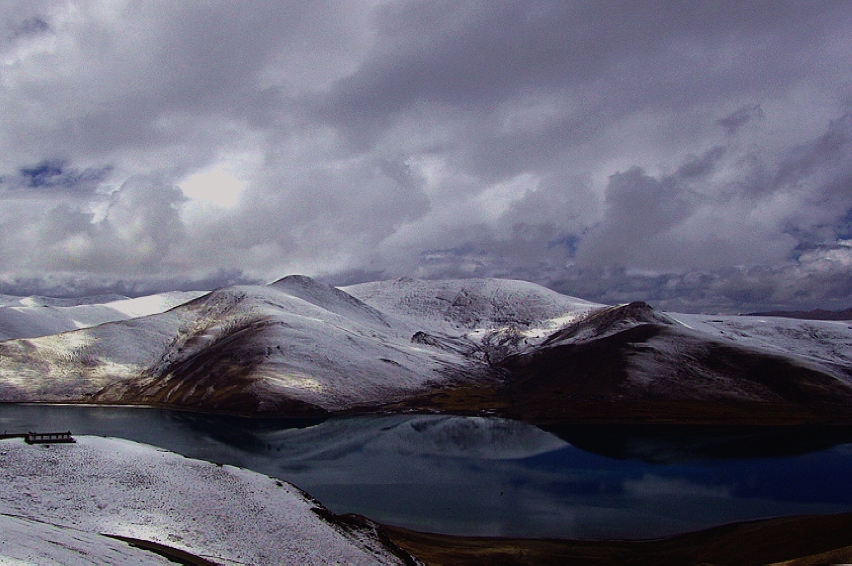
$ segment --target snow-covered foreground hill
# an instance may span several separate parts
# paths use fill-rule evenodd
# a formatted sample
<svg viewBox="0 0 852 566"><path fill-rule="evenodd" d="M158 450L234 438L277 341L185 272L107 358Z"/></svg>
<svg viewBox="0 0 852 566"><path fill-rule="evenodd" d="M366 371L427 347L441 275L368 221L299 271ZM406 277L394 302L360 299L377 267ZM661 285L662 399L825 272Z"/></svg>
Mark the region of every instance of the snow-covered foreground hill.
<svg viewBox="0 0 852 566"><path fill-rule="evenodd" d="M0 440L0 562L36 564L162 564L171 562L156 554L132 547L109 536L125 537L162 544L218 564L394 564L413 563L408 556L382 542L371 528L339 521L316 501L294 486L254 472L187 458L164 450L119 439L80 437L76 444L29 446L19 439Z"/></svg>
<svg viewBox="0 0 852 566"><path fill-rule="evenodd" d="M733 421L795 415L806 421L837 420L852 412L852 323L730 316L722 317L658 312L642 303L609 307L566 296L530 283L497 279L430 281L406 279L362 284L339 289L303 276L290 276L269 285L232 287L215 291L167 311L60 334L0 342L0 401L142 404L245 414L307 415L370 410L438 410L469 413L485 411L534 422L593 420Z"/></svg>

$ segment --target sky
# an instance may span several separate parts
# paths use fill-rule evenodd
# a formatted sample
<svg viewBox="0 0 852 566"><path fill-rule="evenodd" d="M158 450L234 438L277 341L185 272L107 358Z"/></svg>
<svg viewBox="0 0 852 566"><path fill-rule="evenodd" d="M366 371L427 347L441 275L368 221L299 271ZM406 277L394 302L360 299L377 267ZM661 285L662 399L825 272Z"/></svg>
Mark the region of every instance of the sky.
<svg viewBox="0 0 852 566"><path fill-rule="evenodd" d="M849 308L852 299L852 1L434 1L95 1L3 0L0 14L0 294L68 296L112 292L128 295L269 281L297 272L340 285L397 277L438 278L503 277L536 282L566 294L611 304L639 300L682 312L743 312L772 308Z"/></svg>

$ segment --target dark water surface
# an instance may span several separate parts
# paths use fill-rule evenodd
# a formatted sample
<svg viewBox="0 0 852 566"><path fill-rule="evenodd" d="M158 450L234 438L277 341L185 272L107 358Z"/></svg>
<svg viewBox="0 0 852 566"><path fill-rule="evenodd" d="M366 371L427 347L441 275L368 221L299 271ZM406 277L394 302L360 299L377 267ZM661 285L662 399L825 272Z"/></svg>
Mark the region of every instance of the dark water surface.
<svg viewBox="0 0 852 566"><path fill-rule="evenodd" d="M359 513L385 523L442 533L575 538L654 538L730 522L771 516L852 511L852 432L848 429L798 428L574 426L546 431L523 423L495 418L438 416L370 416L311 421L245 419L150 409L19 405L0 405L0 432L71 430L76 435L116 436L161 447L192 457L244 467L297 484L336 513Z"/></svg>

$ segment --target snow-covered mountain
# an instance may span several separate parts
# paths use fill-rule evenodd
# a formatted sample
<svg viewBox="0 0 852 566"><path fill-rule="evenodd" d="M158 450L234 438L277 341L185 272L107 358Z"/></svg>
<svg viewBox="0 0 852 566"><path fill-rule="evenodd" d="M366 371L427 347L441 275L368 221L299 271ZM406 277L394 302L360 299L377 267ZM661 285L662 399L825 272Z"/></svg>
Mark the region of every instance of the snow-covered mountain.
<svg viewBox="0 0 852 566"><path fill-rule="evenodd" d="M169 309L205 294L204 292L186 292L177 291L130 299L115 295L91 297L79 299L55 299L44 297L15 297L6 295L0 296L0 340L38 337L90 327L100 324L164 312Z"/></svg>
<svg viewBox="0 0 852 566"><path fill-rule="evenodd" d="M849 420L852 410L852 324L734 316L689 315L657 312L644 302L626 305L603 308L551 335L539 348L511 355L501 363L512 376L508 394L519 399L513 404L514 416L537 422L559 422L574 417L589 420L648 420L656 422L756 422L781 424Z"/></svg>
<svg viewBox="0 0 852 566"><path fill-rule="evenodd" d="M517 338L517 329L529 329L543 316L569 316L591 310L593 306L523 282L444 282L434 285L413 281L388 282L383 293L375 286L360 286L344 291L303 276L291 276L266 286L239 286L215 291L167 312L41 338L12 340L0 343L0 398L7 401L143 403L236 412L308 413L368 406L402 399L419 391L463 377L481 376L488 368L483 360L489 348L499 349ZM556 328L559 322L544 321Z"/></svg>
<svg viewBox="0 0 852 566"><path fill-rule="evenodd" d="M231 287L206 294L170 310L60 334L0 342L0 401L142 404L248 414L306 415L369 410L438 410L467 413L490 412L537 422L581 420L736 420L752 414L769 418L794 414L805 420L842 419L852 404L852 327L849 323L732 316L726 317L661 313L642 303L609 307L566 296L527 282L494 279L433 281L406 279L361 284L339 289L303 276L290 276L268 285Z"/></svg>

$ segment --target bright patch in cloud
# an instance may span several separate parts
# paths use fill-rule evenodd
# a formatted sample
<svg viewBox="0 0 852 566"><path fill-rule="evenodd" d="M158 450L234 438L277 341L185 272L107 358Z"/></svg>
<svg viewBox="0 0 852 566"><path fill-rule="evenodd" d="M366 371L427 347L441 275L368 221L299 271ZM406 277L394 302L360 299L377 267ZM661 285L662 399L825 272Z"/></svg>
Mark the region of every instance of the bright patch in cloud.
<svg viewBox="0 0 852 566"><path fill-rule="evenodd" d="M240 195L246 184L229 171L223 167L219 166L206 170L192 175L179 185L184 194L191 199L209 202L224 207L233 207L238 203Z"/></svg>

